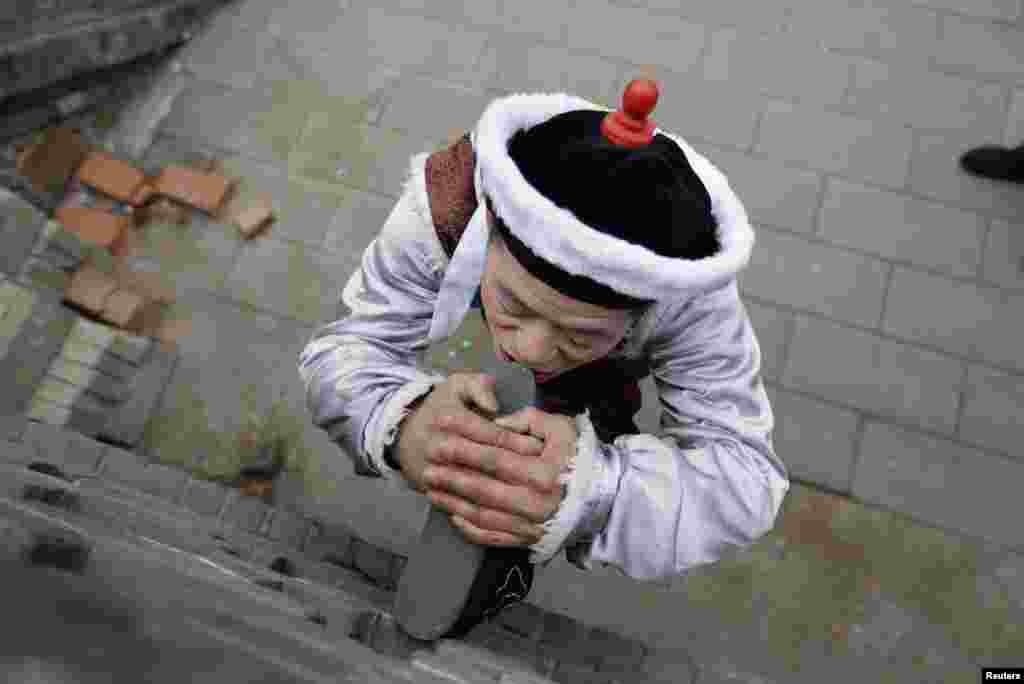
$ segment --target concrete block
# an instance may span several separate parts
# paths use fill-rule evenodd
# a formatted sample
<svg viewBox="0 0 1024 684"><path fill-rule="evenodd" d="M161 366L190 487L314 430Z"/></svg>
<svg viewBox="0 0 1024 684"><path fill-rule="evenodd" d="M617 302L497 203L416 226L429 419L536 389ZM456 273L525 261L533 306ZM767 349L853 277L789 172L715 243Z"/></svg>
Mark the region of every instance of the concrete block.
<svg viewBox="0 0 1024 684"><path fill-rule="evenodd" d="M955 429L958 395L962 373L962 363L952 358L908 345L879 338L875 335L824 321L798 316L788 364L781 382L783 387L807 391L848 406L949 434Z"/></svg>
<svg viewBox="0 0 1024 684"><path fill-rule="evenodd" d="M1024 473L1024 464L903 429L879 423L871 423L867 426L853 485L854 496L885 506L928 522L1011 546L1024 544L1024 532L1018 522L1024 512L1024 503L1016 493Z"/></svg>
<svg viewBox="0 0 1024 684"><path fill-rule="evenodd" d="M959 436L969 442L1019 456L1024 430L1021 426L1021 417L1024 413L1024 380L1019 375L998 371L973 364L968 367L967 382L964 397L965 404L959 427Z"/></svg>
<svg viewBox="0 0 1024 684"><path fill-rule="evenodd" d="M1006 220L994 219L991 224L986 242L983 264L983 278L988 281L1009 288L1024 289L1024 234L1019 225Z"/></svg>
<svg viewBox="0 0 1024 684"><path fill-rule="evenodd" d="M61 306L58 295L37 290L35 305L30 316L23 322L14 338L8 343L7 352L0 360L0 377L5 379L5 391L0 394L0 415L10 415L24 412L30 401L35 389L63 345L74 318L74 313Z"/></svg>
<svg viewBox="0 0 1024 684"><path fill-rule="evenodd" d="M602 54L610 58L664 67L683 74L696 65L706 40L704 27L669 15L639 12L634 9L615 6L606 1L588 7L589 18L588 22L568 21L566 45L571 49Z"/></svg>
<svg viewBox="0 0 1024 684"><path fill-rule="evenodd" d="M959 159L965 151L980 144L976 137L968 135L945 133L917 133L909 176L909 189L928 198L970 210L1007 219L1012 223L1018 222L1020 216L1024 214L1024 196L1018 185L1010 183L994 183L988 179L971 176L959 168Z"/></svg>
<svg viewBox="0 0 1024 684"><path fill-rule="evenodd" d="M292 512L279 509L275 509L269 522L268 537L273 540L286 546L301 549L309 534L311 522L302 516Z"/></svg>
<svg viewBox="0 0 1024 684"><path fill-rule="evenodd" d="M224 522L252 532L258 532L262 526L271 509L266 503L254 497L242 496L236 491L230 491L228 497L228 502L222 518Z"/></svg>
<svg viewBox="0 0 1024 684"><path fill-rule="evenodd" d="M353 566L380 586L392 590L394 586L389 586L393 580L393 567L395 555L389 551L375 546L357 538L353 540L352 545Z"/></svg>
<svg viewBox="0 0 1024 684"><path fill-rule="evenodd" d="M61 427L30 421L26 428L23 442L34 454L34 459L56 465L69 475L78 476L95 475L106 446L76 432Z"/></svg>
<svg viewBox="0 0 1024 684"><path fill-rule="evenodd" d="M756 335L760 349L762 366L761 373L764 379L774 380L781 374L785 356L785 349L789 336L789 332L793 319L793 315L776 308L745 299L744 303L747 313Z"/></svg>
<svg viewBox="0 0 1024 684"><path fill-rule="evenodd" d="M149 464L146 459L135 453L121 448L110 446L105 453L102 466L103 477L132 488L176 502L182 494L187 475L182 469L156 464Z"/></svg>
<svg viewBox="0 0 1024 684"><path fill-rule="evenodd" d="M922 342L950 352L1013 367L1024 368L1024 357L1020 352L1020 322L1019 317L1024 308L1024 297L1006 294L995 288L981 287L897 267L893 276L883 328L886 332L913 342Z"/></svg>
<svg viewBox="0 0 1024 684"><path fill-rule="evenodd" d="M773 438L776 453L785 464L792 477L824 485L838 491L849 491L854 457L854 446L859 418L855 412L773 387L768 390L776 422Z"/></svg>
<svg viewBox="0 0 1024 684"><path fill-rule="evenodd" d="M225 504L227 495L226 488L215 482L191 478L185 487L183 502L186 507L200 515L218 516Z"/></svg>
<svg viewBox="0 0 1024 684"><path fill-rule="evenodd" d="M318 521L313 524L313 528L303 552L307 555L321 561L328 561L335 564L348 566L352 565L352 543L355 537L351 530L345 526L322 521Z"/></svg>
<svg viewBox="0 0 1024 684"><path fill-rule="evenodd" d="M969 277L976 275L980 261L985 222L982 216L930 202L837 179L829 179L820 218L820 236L832 242L892 259L948 272L953 275Z"/></svg>
<svg viewBox="0 0 1024 684"><path fill-rule="evenodd" d="M937 44L932 58L935 66L943 70L967 74L986 80L1000 80L1012 83L1024 83L1020 67L1024 60L1024 31L1020 28L948 14L942 16L942 41Z"/></svg>
<svg viewBox="0 0 1024 684"><path fill-rule="evenodd" d="M15 415L0 416L0 441L13 442L21 442L27 425L27 420L24 415Z"/></svg>
<svg viewBox="0 0 1024 684"><path fill-rule="evenodd" d="M980 139L997 140L1004 130L1006 105L1003 89L999 84L986 83L929 71L925 69L868 60L856 60L853 66L853 74L846 101L847 107L866 116L883 117L890 121L925 129L970 131Z"/></svg>
<svg viewBox="0 0 1024 684"><path fill-rule="evenodd" d="M762 117L759 138L753 150L756 155L779 160L801 163L815 169L892 188L902 188L906 182L911 150L911 135L909 129L872 120L818 110L809 107L770 102Z"/></svg>
<svg viewBox="0 0 1024 684"><path fill-rule="evenodd" d="M170 379L178 360L178 355L169 346L162 344L153 347L150 358L131 375L126 387L126 391L130 398L111 411L109 427L105 435L112 439L125 444L137 444L141 438L146 424Z"/></svg>
<svg viewBox="0 0 1024 684"><path fill-rule="evenodd" d="M18 280L27 285L37 288L43 288L63 293L69 286L73 279L65 271L49 261L31 255L25 261L19 274Z"/></svg>
<svg viewBox="0 0 1024 684"><path fill-rule="evenodd" d="M108 415L106 411L101 411L85 408L76 404L70 411L66 424L68 428L86 435L93 438L99 438L105 431L108 424Z"/></svg>
<svg viewBox="0 0 1024 684"><path fill-rule="evenodd" d="M747 211L752 222L807 233L815 231L814 223L823 179L820 173L801 169L777 161L755 158L738 152L715 148L702 147L700 151L727 176L729 182ZM680 93L680 97L685 100L685 93ZM663 108L659 100L658 109Z"/></svg>
<svg viewBox="0 0 1024 684"><path fill-rule="evenodd" d="M793 34L773 34L753 35L730 28L713 31L710 35L708 47L702 61L702 75L706 80L723 82L747 91L811 101L820 104L837 105L841 102L849 77L849 58L825 51L818 44L803 40Z"/></svg>
<svg viewBox="0 0 1024 684"><path fill-rule="evenodd" d="M816 312L846 322L873 328L881 318L887 267L879 260L832 247L809 242L799 237L762 229L758 233L758 241L748 268L740 274L741 290L773 302Z"/></svg>

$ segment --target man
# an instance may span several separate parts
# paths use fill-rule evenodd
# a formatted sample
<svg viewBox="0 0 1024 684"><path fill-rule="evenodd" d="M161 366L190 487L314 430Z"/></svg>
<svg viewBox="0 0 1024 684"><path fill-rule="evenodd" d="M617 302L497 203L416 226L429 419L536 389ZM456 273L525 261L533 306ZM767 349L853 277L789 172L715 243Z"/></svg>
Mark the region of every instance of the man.
<svg viewBox="0 0 1024 684"><path fill-rule="evenodd" d="M662 132L646 119L657 98L656 83L636 80L627 88L623 111L614 112L570 95L516 95L492 101L473 131L444 151L414 157L404 193L341 295L351 314L316 331L298 363L314 421L354 458L358 474L399 478L446 511L469 541L489 547L463 616L447 636L459 636L528 592L535 563L545 564L563 549L569 561L588 571L598 561L639 580L664 579L718 559L731 547L747 547L772 528L788 486L788 475L772 448L773 415L760 377L759 345L737 292L736 275L748 262L754 237L746 213L722 173L678 137ZM429 345L452 334L471 306L480 306L498 354L533 369L540 394L535 406L492 422L497 407L490 379L482 374L433 375L417 367ZM641 405L637 381L652 373L663 409L659 433L641 435L632 418Z"/></svg>
<svg viewBox="0 0 1024 684"><path fill-rule="evenodd" d="M996 180L1001 180L1024 184L1024 144L1013 148L998 146L984 146L972 149L961 156L961 166L967 172L980 177Z"/></svg>

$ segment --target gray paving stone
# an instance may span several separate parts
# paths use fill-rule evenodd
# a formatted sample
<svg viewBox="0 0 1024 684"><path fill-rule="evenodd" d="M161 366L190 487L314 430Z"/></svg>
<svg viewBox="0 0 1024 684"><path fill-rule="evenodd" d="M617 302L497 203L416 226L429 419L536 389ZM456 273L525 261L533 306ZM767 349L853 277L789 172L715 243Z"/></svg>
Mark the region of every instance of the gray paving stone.
<svg viewBox="0 0 1024 684"><path fill-rule="evenodd" d="M78 476L95 474L106 446L71 430L30 420L26 427L23 442L34 454L33 459L50 463L59 467L69 475Z"/></svg>
<svg viewBox="0 0 1024 684"><path fill-rule="evenodd" d="M342 565L351 565L353 561L351 552L352 542L355 537L347 527L317 521L304 549L305 554L322 561L329 558L331 563Z"/></svg>
<svg viewBox="0 0 1024 684"><path fill-rule="evenodd" d="M622 94L615 92L620 89L619 63L600 56L572 51L561 45L539 43L522 36L496 33L489 37L479 65L479 85L491 92L509 93L518 92L568 92L611 107ZM659 101L659 111L663 103Z"/></svg>
<svg viewBox="0 0 1024 684"><path fill-rule="evenodd" d="M805 164L812 168L888 187L901 188L906 183L911 146L910 129L873 120L780 103L770 102L762 118L759 137L754 149L756 155Z"/></svg>
<svg viewBox="0 0 1024 684"><path fill-rule="evenodd" d="M983 272L982 277L986 280L1009 288L1024 289L1024 232L1019 225L1000 219L993 219L987 237L983 261Z"/></svg>
<svg viewBox="0 0 1024 684"><path fill-rule="evenodd" d="M845 106L868 116L881 116L892 122L924 129L930 129L970 131L980 139L998 139L1005 126L1006 101L1003 86L931 72L921 68L894 65L872 60L857 60L854 64L851 84L846 96Z"/></svg>
<svg viewBox="0 0 1024 684"><path fill-rule="evenodd" d="M944 350L1001 365L1024 369L1024 358L1020 344L1020 317L1024 307L1024 294L1008 295L992 288L976 286L898 267L894 273L886 309L883 331L913 342L921 342Z"/></svg>
<svg viewBox="0 0 1024 684"><path fill-rule="evenodd" d="M853 495L933 523L997 542L1016 546L1024 542L1024 533L1016 522L1024 512L1020 498L1015 492L1024 473L1024 465L948 442L880 423L868 423L853 483ZM953 488L961 495L950 497Z"/></svg>
<svg viewBox="0 0 1024 684"><path fill-rule="evenodd" d="M462 82L474 79L473 66L481 55L487 34L484 30L448 24L434 19L393 12L374 4L370 6L353 6L339 22L326 31L303 35L303 41L312 42L326 51L322 58L329 62L353 61L386 65L400 71L426 75L442 75L447 79Z"/></svg>
<svg viewBox="0 0 1024 684"><path fill-rule="evenodd" d="M96 439L101 438L108 427L108 411L86 408L76 405L70 411L65 427Z"/></svg>
<svg viewBox="0 0 1024 684"><path fill-rule="evenodd" d="M322 245L326 250L348 252L362 252L365 248L380 231L395 205L395 199L382 195L348 188L345 197L329 224Z"/></svg>
<svg viewBox="0 0 1024 684"><path fill-rule="evenodd" d="M360 539L355 539L352 544L353 566L369 577L375 582L392 590L393 587L385 586L393 581L393 566L395 555L387 550L368 543Z"/></svg>
<svg viewBox="0 0 1024 684"><path fill-rule="evenodd" d="M771 33L783 30L788 17L788 2L765 2L753 4L738 0L723 0L715 2L681 4L672 0L627 0L624 4L679 13L684 17L697 23L716 26L749 28L763 33Z"/></svg>
<svg viewBox="0 0 1024 684"><path fill-rule="evenodd" d="M1020 0L911 0L916 4L942 10L949 10L965 15L991 19L999 19L1012 22L1020 17L1021 9Z"/></svg>
<svg viewBox="0 0 1024 684"><path fill-rule="evenodd" d="M309 323L314 323L326 315L327 311L335 306L345 282L358 265L362 250L349 253L335 252L324 252L295 243L283 242L270 237L246 244L224 286L232 298L250 305Z"/></svg>
<svg viewBox="0 0 1024 684"><path fill-rule="evenodd" d="M39 232L45 224L46 220L45 216L16 194L4 188L0 188L0 239L4 245L4 249L0 251L0 272L14 275L19 272L25 259L29 256L36 241Z"/></svg>
<svg viewBox="0 0 1024 684"><path fill-rule="evenodd" d="M191 478L185 486L183 502L186 507L198 514L214 516L218 515L226 503L227 490L224 486L212 481Z"/></svg>
<svg viewBox="0 0 1024 684"><path fill-rule="evenodd" d="M1007 145L1017 145L1024 141L1024 87L1013 90L1010 106L1008 121L1003 138L1003 143Z"/></svg>
<svg viewBox="0 0 1024 684"><path fill-rule="evenodd" d="M29 256L24 263L18 277L18 281L24 284L35 288L52 290L56 293L63 293L70 283L71 275L48 260L33 256Z"/></svg>
<svg viewBox="0 0 1024 684"><path fill-rule="evenodd" d="M504 2L500 3L500 30L512 34L534 37L553 43L563 43L566 39L567 27L574 22L574 15L577 9L575 3L570 0L557 0L550 2L543 0L527 0L523 2L510 3Z"/></svg>
<svg viewBox="0 0 1024 684"><path fill-rule="evenodd" d="M719 145L746 150L753 145L756 126L761 103L756 93L721 82L713 82L665 71L660 80L661 90L653 117L657 125L693 144L698 152L711 158L694 139L706 141ZM623 85L637 76L636 71L627 67L620 72L620 89L608 106L620 107Z"/></svg>
<svg viewBox="0 0 1024 684"><path fill-rule="evenodd" d="M125 390L130 399L123 402L110 412L109 424L104 433L106 437L121 443L133 445L140 441L147 422L152 414L174 370L178 360L178 354L168 345L162 343L153 349L149 360L134 373L126 384Z"/></svg>
<svg viewBox="0 0 1024 684"><path fill-rule="evenodd" d="M829 179L821 212L819 235L833 242L892 259L938 269L960 276L975 276L980 262L986 220L982 216L899 194L837 179Z"/></svg>
<svg viewBox="0 0 1024 684"><path fill-rule="evenodd" d="M777 379L782 370L785 354L785 349L789 336L789 331L792 324L793 315L770 306L752 301L748 298L743 302L756 333L761 353L762 377L771 380Z"/></svg>
<svg viewBox="0 0 1024 684"><path fill-rule="evenodd" d="M439 2L435 0L387 0L386 5L405 11L412 12L451 23L462 23L474 26L493 28L501 26L503 20L501 3L497 0L485 0L477 2L473 0L443 0Z"/></svg>
<svg viewBox="0 0 1024 684"><path fill-rule="evenodd" d="M182 469L156 464L150 464L142 457L132 452L115 447L108 447L103 460L102 471L104 477L149 494L172 501L177 501L182 494L187 475Z"/></svg>
<svg viewBox="0 0 1024 684"><path fill-rule="evenodd" d="M800 0L792 3L790 30L800 34L812 35L830 50L882 58L887 62L926 65L937 38L937 13L926 8L891 2L870 2L858 3Z"/></svg>
<svg viewBox="0 0 1024 684"><path fill-rule="evenodd" d="M975 75L989 80L998 79L1021 83L1024 79L1021 67L1024 63L1024 32L1021 28L957 16L952 14L945 14L942 18L942 41L936 45L933 60L934 66L946 70Z"/></svg>
<svg viewBox="0 0 1024 684"><path fill-rule="evenodd" d="M503 662L511 662L528 671L534 672L542 676L550 677L556 663L554 659L555 649L546 649L537 642L523 638L497 627L492 623L485 623L474 629L459 643L453 643L451 647L443 646L444 640L438 643L438 651L450 648L454 650L463 644L474 651L463 650L467 654L477 650L484 650L484 657L477 659L480 664L496 666Z"/></svg>
<svg viewBox="0 0 1024 684"><path fill-rule="evenodd" d="M270 510L270 506L257 498L248 496L241 496L236 489L228 492L228 502L222 517L225 522L252 532L259 532Z"/></svg>
<svg viewBox="0 0 1024 684"><path fill-rule="evenodd" d="M427 139L445 139L453 130L466 131L473 127L483 112L491 98L481 92L459 85L426 78L410 78L402 80L390 94L388 103L380 120L380 125L399 130ZM432 103L429 107L423 107L426 102Z"/></svg>
<svg viewBox="0 0 1024 684"><path fill-rule="evenodd" d="M826 486L837 491L850 491L858 422L857 413L771 386L768 390L776 425L773 437L776 452L786 465L792 477Z"/></svg>
<svg viewBox="0 0 1024 684"><path fill-rule="evenodd" d="M965 151L983 143L974 137L945 133L940 135L932 134L917 134L910 169L909 186L911 190L924 196L967 209L1016 221L1024 212L1024 195L1017 184L998 182L972 176L961 170L959 166L959 158Z"/></svg>
<svg viewBox="0 0 1024 684"><path fill-rule="evenodd" d="M259 198L269 199L274 213L274 219L269 231L275 238L301 241L318 247L323 241L328 226L339 207L354 191L336 185L328 187L299 177L289 176L284 166L265 164L237 157L225 161L224 166L226 172L240 179L233 202L234 207L245 207Z"/></svg>
<svg viewBox="0 0 1024 684"><path fill-rule="evenodd" d="M495 617L495 621L503 628L527 639L533 639L538 637L543 625L544 611L532 603L524 602L518 602L510 605L504 609Z"/></svg>
<svg viewBox="0 0 1024 684"><path fill-rule="evenodd" d="M23 464L27 464L33 461L35 457L33 451L28 445L18 442L0 441L0 458L6 463Z"/></svg>
<svg viewBox="0 0 1024 684"><path fill-rule="evenodd" d="M202 75L203 80L216 82L242 89L251 88L265 78L282 78L293 77L287 66L274 59L273 48L273 36L264 30L250 30L233 22L219 20L194 37L179 51L177 56L182 65L194 73Z"/></svg>
<svg viewBox="0 0 1024 684"><path fill-rule="evenodd" d="M956 414L963 363L949 357L825 321L799 316L786 370L781 383L784 387L806 391L843 404L949 434L955 429Z"/></svg>
<svg viewBox="0 0 1024 684"><path fill-rule="evenodd" d="M841 102L849 79L849 58L828 52L816 42L806 41L798 34L776 34L758 35L734 29L719 29L710 34L708 47L701 64L703 77L709 80L726 82L750 91L770 95L795 98L819 104L836 105Z"/></svg>
<svg viewBox="0 0 1024 684"><path fill-rule="evenodd" d="M59 295L38 290L31 316L22 324L13 340L9 343L6 355L0 359L0 377L5 379L6 390L0 394L0 415L11 415L25 412L36 386L45 374L48 367L60 350L75 318L75 314L61 305Z"/></svg>
<svg viewBox="0 0 1024 684"><path fill-rule="evenodd" d="M15 414L0 416L0 440L11 442L22 442L27 425L27 419L22 415Z"/></svg>
<svg viewBox="0 0 1024 684"><path fill-rule="evenodd" d="M309 534L311 521L293 512L275 509L269 522L268 536L273 540L289 547L302 548Z"/></svg>
<svg viewBox="0 0 1024 684"><path fill-rule="evenodd" d="M959 436L968 442L1003 451L1019 458L1023 433L1020 416L1024 415L1024 380L1019 376L971 364L968 369L967 384L964 398L965 404L959 427Z"/></svg>
<svg viewBox="0 0 1024 684"><path fill-rule="evenodd" d="M757 244L747 268L740 277L742 291L773 302L816 312L836 319L869 327L877 325L882 313L887 266L879 260L833 247L808 242L800 237L762 229L757 234Z"/></svg>
<svg viewBox="0 0 1024 684"><path fill-rule="evenodd" d="M193 79L174 100L158 131L207 145L240 152L257 159L286 161L291 148L291 141L273 138L261 134L261 116L265 116L275 106L271 94L261 89L235 89L218 84Z"/></svg>
<svg viewBox="0 0 1024 684"><path fill-rule="evenodd" d="M669 15L645 13L612 5L604 0L587 4L588 21L571 21L568 25L566 45L570 48L595 52L610 58L627 60L632 63L661 66L680 72L685 72L695 65L706 40L705 27Z"/></svg>
<svg viewBox="0 0 1024 684"><path fill-rule="evenodd" d="M701 152L726 175L731 186L743 204L752 222L808 233L815 231L814 224L823 181L819 173L803 170L774 161L757 158L715 148L702 148Z"/></svg>

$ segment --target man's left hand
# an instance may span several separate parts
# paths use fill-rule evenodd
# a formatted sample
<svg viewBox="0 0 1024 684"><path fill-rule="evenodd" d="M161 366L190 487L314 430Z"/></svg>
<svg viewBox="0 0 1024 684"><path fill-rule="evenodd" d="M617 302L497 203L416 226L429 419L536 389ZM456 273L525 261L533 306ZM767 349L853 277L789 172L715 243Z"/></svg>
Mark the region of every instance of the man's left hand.
<svg viewBox="0 0 1024 684"><path fill-rule="evenodd" d="M471 543L489 546L531 546L543 537L542 523L551 518L561 505L563 493L558 478L575 453L578 432L574 420L570 417L547 413L533 407L494 420L498 425L515 432L532 435L545 442L540 457L519 456L498 461L464 454L456 450L440 449L438 455L430 460L426 476L428 487L427 495L433 505L450 512L453 523Z"/></svg>

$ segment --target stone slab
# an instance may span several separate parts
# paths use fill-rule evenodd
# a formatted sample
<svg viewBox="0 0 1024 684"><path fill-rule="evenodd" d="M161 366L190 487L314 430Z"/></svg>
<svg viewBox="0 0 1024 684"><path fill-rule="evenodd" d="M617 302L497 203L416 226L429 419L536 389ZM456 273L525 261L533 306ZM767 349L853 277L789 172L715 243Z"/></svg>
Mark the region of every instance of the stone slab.
<svg viewBox="0 0 1024 684"><path fill-rule="evenodd" d="M911 150L911 134L909 129L885 122L818 110L810 106L799 106L772 101L766 106L754 151L755 155L782 161L796 162L811 168L886 187L902 188L906 182Z"/></svg>
<svg viewBox="0 0 1024 684"><path fill-rule="evenodd" d="M848 406L949 434L955 430L959 391L963 368L962 362L927 350L880 338L872 334L828 322L799 316L788 363L781 382L783 387L806 391Z"/></svg>
<svg viewBox="0 0 1024 684"><path fill-rule="evenodd" d="M215 482L191 478L184 489L183 504L197 514L207 516L218 516L226 503L227 491L225 487Z"/></svg>
<svg viewBox="0 0 1024 684"><path fill-rule="evenodd" d="M771 386L768 390L776 423L773 440L777 455L785 463L791 477L823 485L835 491L850 491L858 428L858 416L855 412Z"/></svg>
<svg viewBox="0 0 1024 684"><path fill-rule="evenodd" d="M989 282L1017 290L1024 290L1024 234L1019 225L1006 220L994 219L991 223L986 242L983 263L982 277Z"/></svg>
<svg viewBox="0 0 1024 684"><path fill-rule="evenodd" d="M753 301L748 296L743 299L748 316L756 334L761 353L761 374L764 379L775 380L782 371L793 318L793 314L768 305Z"/></svg>
<svg viewBox="0 0 1024 684"><path fill-rule="evenodd" d="M855 496L913 516L919 519L1003 544L1019 547L1024 541L1024 531L1017 522L1023 513L1021 499L1016 492L1024 472L1024 464L881 423L868 423L852 488Z"/></svg>
<svg viewBox="0 0 1024 684"><path fill-rule="evenodd" d="M149 360L125 381L125 390L131 399L124 402L111 412L109 426L103 435L122 444L134 445L140 441L146 424L153 412L178 362L178 354L166 344L161 343L153 348Z"/></svg>
<svg viewBox="0 0 1024 684"><path fill-rule="evenodd" d="M10 389L0 394L0 416L24 412L34 392L35 387L45 374L47 369L59 352L70 329L75 316L73 312L61 306L59 296L39 291L31 316L26 320L9 346L7 354L0 360L0 375Z"/></svg>
<svg viewBox="0 0 1024 684"><path fill-rule="evenodd" d="M754 143L757 122L762 103L754 91L727 83L699 79L666 70L659 82L661 89L654 117L657 125L693 144L699 153L709 156L696 141L701 140L732 149L748 150ZM636 70L624 67L620 71L617 90L606 106L618 107L626 84L637 76Z"/></svg>
<svg viewBox="0 0 1024 684"><path fill-rule="evenodd" d="M241 496L237 491L233 490L228 492L228 502L222 517L225 522L252 532L259 532L270 510L269 506L265 502L253 497Z"/></svg>
<svg viewBox="0 0 1024 684"><path fill-rule="evenodd" d="M942 18L942 41L938 43L933 57L934 65L942 70L972 75L981 79L1018 83L1024 82L1021 67L1024 62L1024 31L1019 27L962 17L952 14L945 14Z"/></svg>
<svg viewBox="0 0 1024 684"><path fill-rule="evenodd" d="M274 510L267 532L267 536L274 541L287 546L302 549L309 534L311 521L297 513L279 509Z"/></svg>
<svg viewBox="0 0 1024 684"><path fill-rule="evenodd" d="M150 464L137 454L124 449L110 446L103 457L102 472L104 477L133 488L170 500L176 500L182 492L187 475L183 470L155 464Z"/></svg>
<svg viewBox="0 0 1024 684"><path fill-rule="evenodd" d="M23 443L34 452L34 459L50 463L59 467L68 474L74 476L91 475L96 473L105 448L104 445L75 432L61 427L30 421L26 427Z"/></svg>
<svg viewBox="0 0 1024 684"><path fill-rule="evenodd" d="M980 262L986 221L983 216L934 203L837 179L829 179L821 212L819 236L836 243L886 258L944 271L957 276L976 276Z"/></svg>
<svg viewBox="0 0 1024 684"><path fill-rule="evenodd" d="M1019 375L999 371L975 364L968 366L967 383L964 396L964 407L959 426L959 436L966 441L986 447L1000 450L1020 459L1023 433L1020 416L1024 415L1024 380Z"/></svg>

